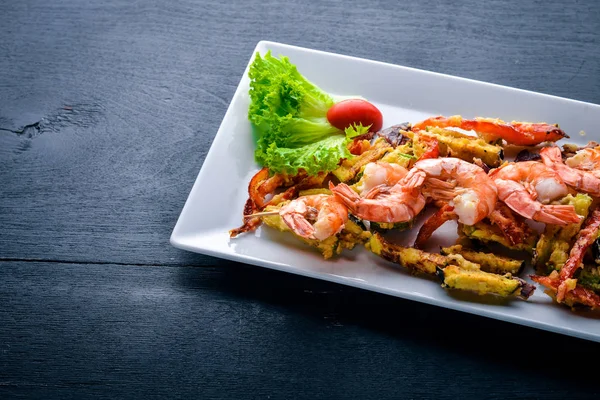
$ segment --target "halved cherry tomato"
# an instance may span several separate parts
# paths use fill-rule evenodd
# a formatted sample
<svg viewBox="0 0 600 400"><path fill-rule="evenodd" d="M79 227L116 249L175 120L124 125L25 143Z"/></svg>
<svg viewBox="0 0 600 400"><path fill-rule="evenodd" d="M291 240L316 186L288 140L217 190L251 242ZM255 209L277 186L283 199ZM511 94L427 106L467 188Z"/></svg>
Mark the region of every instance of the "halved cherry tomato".
<svg viewBox="0 0 600 400"><path fill-rule="evenodd" d="M348 99L335 104L327 111L327 118L330 124L339 129L343 130L353 124L361 124L365 127L371 125L369 131L376 132L381 129L383 122L383 116L379 109L372 104L365 100L359 99Z"/></svg>

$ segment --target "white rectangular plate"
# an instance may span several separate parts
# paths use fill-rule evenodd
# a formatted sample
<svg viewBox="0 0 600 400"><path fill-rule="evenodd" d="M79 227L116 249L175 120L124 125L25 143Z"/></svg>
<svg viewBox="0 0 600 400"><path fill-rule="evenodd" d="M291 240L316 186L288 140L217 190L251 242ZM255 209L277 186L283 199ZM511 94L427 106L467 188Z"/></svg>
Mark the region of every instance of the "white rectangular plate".
<svg viewBox="0 0 600 400"><path fill-rule="evenodd" d="M357 248L333 260L325 261L320 254L292 237L266 228L230 240L228 230L240 226L243 206L248 196L247 187L249 180L260 169L253 159L254 145L247 113L249 104L247 67L171 236L172 245L186 250L348 285L404 298L600 342L600 318L590 313L573 313L565 307L554 305L540 286L528 301L519 300L497 301L456 293L443 289L438 282L421 277L412 276L398 266L381 259L362 248ZM384 114L384 127L407 121L414 123L429 116L461 114L465 117L486 116L510 120L557 122L571 137L570 142L583 144L590 140L600 140L595 131L600 124L600 106L592 104L415 69L270 42L259 42L249 62L249 66L256 52L287 56L303 75L327 92L339 95L359 95L374 103ZM435 236L436 242L451 243L456 239L456 227L447 222ZM585 137L580 135L581 131L589 133Z"/></svg>

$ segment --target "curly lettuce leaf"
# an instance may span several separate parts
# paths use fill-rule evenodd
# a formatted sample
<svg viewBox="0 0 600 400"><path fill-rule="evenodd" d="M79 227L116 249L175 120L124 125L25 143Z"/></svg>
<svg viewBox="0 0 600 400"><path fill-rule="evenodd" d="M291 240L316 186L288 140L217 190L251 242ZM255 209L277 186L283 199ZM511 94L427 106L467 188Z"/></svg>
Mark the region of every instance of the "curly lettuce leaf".
<svg viewBox="0 0 600 400"><path fill-rule="evenodd" d="M265 160L267 160L270 169L274 171L295 174L299 169L303 169L310 175L315 175L320 172L325 171L331 171L337 168L340 160L351 156L347 148L348 141L344 136L335 134L322 139L316 142L295 148L285 147L277 147L274 143L269 146L264 154Z"/></svg>
<svg viewBox="0 0 600 400"><path fill-rule="evenodd" d="M329 108L335 104L334 98L303 77L287 57L274 58L269 51L263 58L258 52L249 70L251 103L249 107L248 117L258 133L257 147L255 151L255 158L261 165L266 166L273 172L285 172L293 175L300 169L305 169L310 175L323 171L330 171L336 168L341 159L353 157L347 149L350 138L358 134L353 129L347 133L332 126L327 120L326 115Z"/></svg>

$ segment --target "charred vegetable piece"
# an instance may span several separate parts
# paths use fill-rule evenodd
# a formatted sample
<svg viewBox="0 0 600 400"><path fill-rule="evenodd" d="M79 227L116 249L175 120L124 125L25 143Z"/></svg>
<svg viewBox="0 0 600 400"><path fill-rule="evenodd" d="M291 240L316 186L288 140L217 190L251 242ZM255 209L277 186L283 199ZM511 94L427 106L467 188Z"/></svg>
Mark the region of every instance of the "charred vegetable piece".
<svg viewBox="0 0 600 400"><path fill-rule="evenodd" d="M573 288L565 292L564 299L560 302L572 308L578 305L582 305L594 309L600 308L600 296L590 289L577 284L575 284ZM553 271L549 276L532 275L531 279L545 287L546 287L545 293L551 297L556 299L559 287L559 275L557 271ZM570 280L571 284L574 280Z"/></svg>
<svg viewBox="0 0 600 400"><path fill-rule="evenodd" d="M473 162L475 158L479 158L487 165L491 167L497 167L501 165L504 156L502 147L496 145L488 144L485 140L464 134L451 130L436 127L414 133L413 140L415 149L420 147L424 149L429 148L428 141L432 138L437 139L440 157L454 157L462 159L469 162ZM422 154L414 154L418 157Z"/></svg>
<svg viewBox="0 0 600 400"><path fill-rule="evenodd" d="M442 269L438 269L437 273L444 287L475 292L481 295L488 294L493 294L504 297L515 295L526 299L531 296L535 288L528 284L522 279L514 277L509 274L503 276L495 274L491 274L483 271L470 269L468 270L460 268L455 265L450 265Z"/></svg>
<svg viewBox="0 0 600 400"><path fill-rule="evenodd" d="M407 230L413 228L414 220L406 222L388 223L383 223L370 221L370 227L372 230L379 231L398 230L402 231L403 230Z"/></svg>
<svg viewBox="0 0 600 400"><path fill-rule="evenodd" d="M509 249L526 251L532 254L537 238L534 232L524 238L523 242L516 244L512 244L498 227L490 224L484 221L481 221L474 225L470 226L462 224L458 224L458 230L459 236L463 235L472 240L478 241L486 244L493 243L497 243Z"/></svg>
<svg viewBox="0 0 600 400"><path fill-rule="evenodd" d="M344 159L341 163L339 167L335 169L332 173L339 181L345 183L350 182L354 179L364 166L370 162L376 161L382 158L387 153L393 150L392 146L383 139L379 137L369 149L360 155L349 159Z"/></svg>
<svg viewBox="0 0 600 400"><path fill-rule="evenodd" d="M375 137L379 137L384 138L391 146L396 147L407 143L411 140L406 134L407 131L410 130L410 123L406 122L401 124L395 125L385 129L379 131L375 133Z"/></svg>
<svg viewBox="0 0 600 400"><path fill-rule="evenodd" d="M524 149L519 152L515 158L514 162L531 161L537 161L541 160L541 157L539 153L529 151L528 149Z"/></svg>
<svg viewBox="0 0 600 400"><path fill-rule="evenodd" d="M499 228L507 240L513 245L517 245L527 240L532 237L536 237L537 235L526 223L523 217L513 212L505 203L498 201L496 204L495 208L488 217L488 219L491 223Z"/></svg>
<svg viewBox="0 0 600 400"><path fill-rule="evenodd" d="M320 194L332 195L331 191L327 188L313 188L311 189L307 189L301 190L297 193L299 197L304 196Z"/></svg>
<svg viewBox="0 0 600 400"><path fill-rule="evenodd" d="M487 253L475 251L463 248L460 244L455 246L447 247L441 249L441 254L446 255L459 254L467 260L480 265L481 270L492 273L499 274L504 274L509 273L513 275L517 275L521 271L524 266L525 262L521 260L517 260L501 256L491 253Z"/></svg>
<svg viewBox="0 0 600 400"><path fill-rule="evenodd" d="M600 209L595 209L584 223L584 227L579 232L571 250L568 259L560 270L558 290L556 300L562 303L566 292L572 290L567 281L574 277L576 271L583 266L583 259L586 251L597 238L600 227Z"/></svg>
<svg viewBox="0 0 600 400"><path fill-rule="evenodd" d="M600 239L596 239L593 244L592 247L592 253L594 258L594 262L598 265L600 265Z"/></svg>
<svg viewBox="0 0 600 400"><path fill-rule="evenodd" d="M373 131L354 137L355 141L361 141L365 140L371 142L379 138L383 138L394 148L400 145L403 145L407 143L411 140L407 134L411 127L410 123L407 122L399 124L374 132Z"/></svg>
<svg viewBox="0 0 600 400"><path fill-rule="evenodd" d="M354 248L357 244L363 244L367 243L372 235L371 232L365 230L358 224L353 221L349 220L345 225L344 229L338 234L342 247L350 250Z"/></svg>
<svg viewBox="0 0 600 400"><path fill-rule="evenodd" d="M413 248L400 246L387 241L378 233L373 233L366 247L374 253L387 260L398 264L414 271L418 271L430 275L435 274L437 268L447 266L447 258L439 254L429 253Z"/></svg>
<svg viewBox="0 0 600 400"><path fill-rule="evenodd" d="M600 291L600 267L591 265L585 265L582 269L578 277L577 276L578 283L582 286L595 291Z"/></svg>
<svg viewBox="0 0 600 400"><path fill-rule="evenodd" d="M531 295L535 288L519 278L513 277L508 274L502 276L481 271L478 264L468 261L460 255L445 256L440 254L429 253L421 250L397 245L388 242L379 233L374 233L365 247L386 260L396 263L413 271L431 275L435 274L441 278L444 286L462 290L473 291L480 294L492 294L502 296L508 296L515 295L525 299ZM446 279L446 270L449 274Z"/></svg>
<svg viewBox="0 0 600 400"><path fill-rule="evenodd" d="M545 275L549 274L552 270L560 270L569 257L569 252L577 234L585 220L583 218L580 222L564 226L552 225L546 225L545 231L541 236L535 247L533 263L538 274ZM589 208L592 203L592 198L585 194L577 194L576 196L568 195L560 201L560 204L569 204L574 206L577 214L587 219Z"/></svg>

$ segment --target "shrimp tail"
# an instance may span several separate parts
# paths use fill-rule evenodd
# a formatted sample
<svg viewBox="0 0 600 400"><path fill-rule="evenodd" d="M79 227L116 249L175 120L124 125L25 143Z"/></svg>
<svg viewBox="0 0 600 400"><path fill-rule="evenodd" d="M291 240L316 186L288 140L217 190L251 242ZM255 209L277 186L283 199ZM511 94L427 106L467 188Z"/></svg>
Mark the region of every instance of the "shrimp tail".
<svg viewBox="0 0 600 400"><path fill-rule="evenodd" d="M362 196L363 198L368 199L373 199L377 197L379 195L385 193L389 193L390 191L390 187L384 184L379 185L374 187Z"/></svg>
<svg viewBox="0 0 600 400"><path fill-rule="evenodd" d="M455 189L457 185L456 182L448 181L444 181L440 179L434 178L427 178L423 192L426 196L430 197L446 202L452 201L457 195Z"/></svg>
<svg viewBox="0 0 600 400"><path fill-rule="evenodd" d="M292 213L282 214L281 216L285 223L298 235L304 238L310 239L314 239L314 234L315 228L300 214Z"/></svg>
<svg viewBox="0 0 600 400"><path fill-rule="evenodd" d="M406 189L415 189L421 187L424 183L427 176L425 172L418 170L414 169L409 172L404 179L399 182L399 185Z"/></svg>
<svg viewBox="0 0 600 400"><path fill-rule="evenodd" d="M414 247L418 249L422 249L428 240L438 228L442 226L446 222L458 218L454 212L454 208L448 204L444 204L441 208L426 221L421 227L414 243Z"/></svg>
<svg viewBox="0 0 600 400"><path fill-rule="evenodd" d="M341 183L336 186L331 182L329 182L329 188L335 196L345 204L349 208L353 208L358 201L362 198L345 183Z"/></svg>
<svg viewBox="0 0 600 400"><path fill-rule="evenodd" d="M564 225L575 223L579 222L581 217L577 214L573 205L542 205L540 209L533 217L535 220L549 224Z"/></svg>

